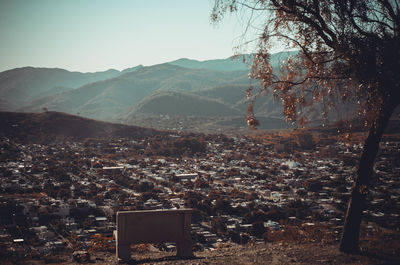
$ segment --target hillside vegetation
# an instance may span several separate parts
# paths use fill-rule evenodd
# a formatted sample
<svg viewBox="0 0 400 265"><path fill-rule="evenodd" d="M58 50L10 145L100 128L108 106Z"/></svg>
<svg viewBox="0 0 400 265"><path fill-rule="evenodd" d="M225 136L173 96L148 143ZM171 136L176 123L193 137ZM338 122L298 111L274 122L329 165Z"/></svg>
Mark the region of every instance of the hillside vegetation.
<svg viewBox="0 0 400 265"><path fill-rule="evenodd" d="M56 140L62 141L70 139L75 140L81 140L89 138L101 138L124 137L130 137L140 139L144 138L148 136L161 135L166 133L150 129L125 125L108 123L57 112L47 112L34 114L28 113L0 112L0 135L5 137L23 142L47 143Z"/></svg>
<svg viewBox="0 0 400 265"><path fill-rule="evenodd" d="M222 126L226 128L240 127L245 129L246 125L242 120L247 111L248 103L246 97L246 90L250 85L257 86L257 82L248 78L249 66L239 59L227 58L200 62L195 60L181 59L168 63L145 67L141 65L120 71L110 70L104 72L88 73L71 72L61 69L38 68L28 67L9 70L0 73L0 110L7 111L30 112L57 111L105 121L133 123L138 121L137 117L172 116L176 118L189 117L207 118L204 124L211 122L216 126ZM282 105L274 102L271 96L262 101L258 100L255 106L255 113L263 118L272 118L282 120ZM281 61L294 52L277 53L271 57L276 69ZM281 122L276 122L277 129L282 128ZM165 127L174 127L174 122ZM168 122L164 119L162 123Z"/></svg>
<svg viewBox="0 0 400 265"><path fill-rule="evenodd" d="M158 92L142 101L137 106L135 112L156 114L161 115L180 115L184 114L187 116L233 116L242 114L238 110L220 101L210 98L197 96L187 93L181 93L170 91L164 91L162 92Z"/></svg>

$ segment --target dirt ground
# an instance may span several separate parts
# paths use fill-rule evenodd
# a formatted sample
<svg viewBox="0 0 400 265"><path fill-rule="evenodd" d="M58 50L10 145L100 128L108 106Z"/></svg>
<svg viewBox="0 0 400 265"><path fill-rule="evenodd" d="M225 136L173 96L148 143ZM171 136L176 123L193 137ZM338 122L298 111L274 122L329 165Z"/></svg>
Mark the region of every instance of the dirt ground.
<svg viewBox="0 0 400 265"><path fill-rule="evenodd" d="M175 264L179 265L188 264L198 265L213 264L228 264L232 265L237 264L400 264L400 253L382 253L378 254L371 251L364 250L358 255L346 254L339 252L337 243L333 244L307 243L303 244L297 243L255 243L242 246L236 245L231 245L219 248L215 250L210 250L195 252L195 257L191 259L177 259L174 252L163 252L157 251L141 253L132 253L132 260L129 264L155 264L159 265L170 264ZM86 264L116 264L117 262L114 253L104 252L91 253L91 260ZM29 261L24 261L24 264L80 264L73 261L71 256L64 255L56 257L49 257L45 260Z"/></svg>

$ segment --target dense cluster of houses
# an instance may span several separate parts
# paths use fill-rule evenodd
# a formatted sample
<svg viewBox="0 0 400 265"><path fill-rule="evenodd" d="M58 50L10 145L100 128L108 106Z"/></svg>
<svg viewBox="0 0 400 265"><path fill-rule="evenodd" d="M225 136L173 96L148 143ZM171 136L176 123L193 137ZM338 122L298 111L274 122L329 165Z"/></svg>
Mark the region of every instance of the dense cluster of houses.
<svg viewBox="0 0 400 265"><path fill-rule="evenodd" d="M22 255L39 255L60 252L75 248L90 248L95 234L111 238L115 227L115 212L124 210L193 208L192 231L196 249L215 248L218 244L226 242L245 243L251 240L262 240L268 230L281 230L288 224L303 226L322 223L339 234L362 146L334 141L310 148L294 147L293 143L269 143L262 140L243 136L229 137L221 135L203 136L198 137L205 151L181 156L147 155L152 147L152 138L138 141L130 139L109 139L89 140L82 143L67 141L54 142L44 145L18 143L3 137L0 141L1 153L0 168L0 255L10 255L16 252ZM365 212L365 220L393 229L400 228L400 161L399 157L400 141L382 141L381 150L375 165L375 179L371 189L368 208ZM170 135L171 139L185 137L180 135ZM164 245L164 249L171 249L172 245Z"/></svg>

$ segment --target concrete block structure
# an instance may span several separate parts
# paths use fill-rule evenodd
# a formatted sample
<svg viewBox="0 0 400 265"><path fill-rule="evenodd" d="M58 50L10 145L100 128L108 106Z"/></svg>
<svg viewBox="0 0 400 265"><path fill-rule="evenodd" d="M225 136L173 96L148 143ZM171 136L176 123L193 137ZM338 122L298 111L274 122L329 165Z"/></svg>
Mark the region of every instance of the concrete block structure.
<svg viewBox="0 0 400 265"><path fill-rule="evenodd" d="M180 209L178 210L155 210L133 211L121 211L116 214L117 227L116 234L116 256L119 261L125 261L130 260L130 244L155 243L175 242L177 247L177 256L182 258L193 257L192 246L192 242L190 233L191 225L191 209Z"/></svg>

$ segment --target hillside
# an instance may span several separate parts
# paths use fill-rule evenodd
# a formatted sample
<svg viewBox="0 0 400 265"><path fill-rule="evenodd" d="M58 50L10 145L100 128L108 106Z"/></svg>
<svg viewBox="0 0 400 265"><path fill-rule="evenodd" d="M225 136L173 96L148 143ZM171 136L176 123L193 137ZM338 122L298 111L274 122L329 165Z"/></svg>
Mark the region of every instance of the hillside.
<svg viewBox="0 0 400 265"><path fill-rule="evenodd" d="M234 265L253 264L278 264L282 265L291 264L316 265L323 264L333 264L337 265L350 264L387 264L399 264L400 258L396 252L391 252L397 248L394 244L385 249L372 245L358 255L342 253L338 250L338 244L333 242L326 243L318 242L313 243L309 242L299 242L283 241L281 242L275 242L241 245L221 245L221 247L214 250L198 251L194 253L195 257L191 259L179 259L175 256L175 252L156 251L150 252L132 252L133 261L128 264L146 264L177 265L196 264L200 265L211 264L230 264ZM90 256L90 264L117 264L114 252L92 252ZM45 258L46 264L83 264L72 260L71 255L61 254ZM5 261L5 265L10 265L14 263Z"/></svg>
<svg viewBox="0 0 400 265"><path fill-rule="evenodd" d="M117 122L126 121L131 122L136 121L139 114L143 121L151 116L170 115L185 117L198 117L204 119L201 123L228 128L246 127L242 119L248 108L245 91L251 85L257 87L258 81L248 79L249 67L239 59L229 58L203 61L181 59L167 63L145 67L141 65L120 71L110 70L104 72L88 73L71 72L61 69L39 68L27 67L9 70L0 73L0 110L34 113L42 112L46 110L66 113L106 121ZM282 120L282 107L269 97L260 98L256 103L254 109L255 114L262 119L269 118L279 119L278 123L269 122L268 129L273 124L280 124ZM279 63L294 52L271 54L271 60L275 69ZM156 122L152 124L159 128L175 128L174 121L170 125L166 119L162 123L168 126L158 127ZM147 125L140 121L140 125ZM172 92L163 94L160 92ZM218 116L218 120L213 119Z"/></svg>
<svg viewBox="0 0 400 265"><path fill-rule="evenodd" d="M243 70L250 71L251 59L252 61L251 55L247 54L243 56L234 56L224 59L219 59L200 61L186 58L182 58L174 61L169 62L169 64L175 65L187 68L200 69L231 71ZM288 56L297 54L297 51L290 51L286 52L282 52L271 54L271 63L272 67L276 69L280 64L281 61L285 60ZM242 61L244 56L245 62Z"/></svg>
<svg viewBox="0 0 400 265"><path fill-rule="evenodd" d="M88 138L102 138L127 137L137 139L141 139L145 137L160 134L166 134L163 132L139 127L108 123L57 112L49 112L33 114L29 113L0 112L0 136L24 142L35 142L39 143L50 142L55 140L59 141L65 139L82 140Z"/></svg>
<svg viewBox="0 0 400 265"><path fill-rule="evenodd" d="M212 60L200 61L184 58L169 62L169 64L183 67L187 68L200 69L231 71L244 70L249 70L249 66L248 66L239 59L235 59L231 57L232 58L222 59Z"/></svg>
<svg viewBox="0 0 400 265"><path fill-rule="evenodd" d="M187 93L183 93L168 91L162 91L151 96L140 102L135 109L135 112L159 115L193 116L233 116L242 114L239 111L220 101L214 99L192 95Z"/></svg>
<svg viewBox="0 0 400 265"><path fill-rule="evenodd" d="M85 85L76 89L62 92L54 95L41 98L33 101L18 110L28 112L39 112L45 107L50 110L55 111L59 111L74 114L78 113L86 117L104 120L111 120L119 116L123 112L134 107L142 100L156 91L191 91L210 88L216 86L225 85L231 83L245 84L249 82L246 71L215 71L200 69L192 69L184 68L167 64L141 68L136 71L122 75L118 77ZM179 115L186 115L184 111Z"/></svg>
<svg viewBox="0 0 400 265"><path fill-rule="evenodd" d="M284 241L280 242L250 244L242 246L222 246L215 250L211 250L195 253L196 258L188 260L179 260L169 254L164 252L146 253L137 253L134 257L136 262L142 264L167 264L182 265L190 263L199 264L276 264L282 265L287 264L302 264L306 265L317 264L335 264L339 265L346 264L395 264L400 261L399 257L387 250L380 252L380 255L376 255L373 247L359 255L346 254L339 251L337 243L330 242L326 243L320 242L316 243L304 242L287 242ZM111 262L113 258L111 256L109 260L104 259Z"/></svg>
<svg viewBox="0 0 400 265"><path fill-rule="evenodd" d="M44 93L48 95L53 94L52 89L56 87L61 87L75 88L91 82L108 79L120 75L119 71L115 70L110 70L102 72L90 73L71 72L63 69L53 68L44 68L24 67L5 71L0 73L0 97L3 99L16 104L21 104L34 99Z"/></svg>
<svg viewBox="0 0 400 265"><path fill-rule="evenodd" d="M228 104L235 105L242 101L246 98L246 90L249 86L249 84L229 84L231 85L213 87L213 88L194 91L193 94L199 95L205 97L212 98L218 100L219 100Z"/></svg>
<svg viewBox="0 0 400 265"><path fill-rule="evenodd" d="M192 93L194 94L215 99L219 100L239 110L244 114L247 110L249 102L246 98L246 91L249 87L249 84L242 85L240 84L231 84L233 85L214 87L214 88L195 91ZM271 93L270 95L261 97L258 98L254 105L254 112L257 116L268 117L273 117L282 119L282 105L274 101Z"/></svg>

